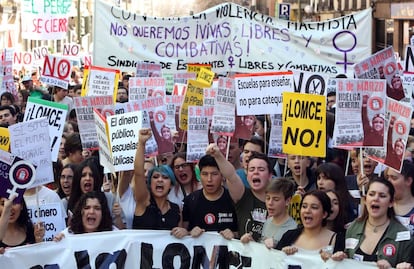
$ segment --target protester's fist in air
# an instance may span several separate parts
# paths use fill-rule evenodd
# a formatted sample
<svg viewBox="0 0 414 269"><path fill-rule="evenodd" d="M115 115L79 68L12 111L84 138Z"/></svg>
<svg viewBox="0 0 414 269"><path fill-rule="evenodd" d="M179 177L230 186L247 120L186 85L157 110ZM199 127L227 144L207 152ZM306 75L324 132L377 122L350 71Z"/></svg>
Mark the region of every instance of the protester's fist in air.
<svg viewBox="0 0 414 269"><path fill-rule="evenodd" d="M221 153L221 152L217 144L215 143L211 143L206 149L206 154L213 156L211 157L216 157L220 155Z"/></svg>
<svg viewBox="0 0 414 269"><path fill-rule="evenodd" d="M150 128L143 128L145 129L140 129L139 132L139 138L138 140L140 144L144 144L144 146L146 142L152 135L152 133Z"/></svg>
<svg viewBox="0 0 414 269"><path fill-rule="evenodd" d="M367 95L363 95L362 104L365 105L368 103L369 96Z"/></svg>

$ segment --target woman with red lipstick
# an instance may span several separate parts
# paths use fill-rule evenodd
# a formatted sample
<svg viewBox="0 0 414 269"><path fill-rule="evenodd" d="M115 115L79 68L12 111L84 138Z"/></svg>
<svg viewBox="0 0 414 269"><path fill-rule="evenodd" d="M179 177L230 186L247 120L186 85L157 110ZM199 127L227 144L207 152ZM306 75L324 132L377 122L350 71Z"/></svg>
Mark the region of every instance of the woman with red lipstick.
<svg viewBox="0 0 414 269"><path fill-rule="evenodd" d="M16 196L12 196L10 199L0 198L0 253L4 252L5 248L21 246L28 244L38 243L43 241L45 231L43 225L33 225L27 213L27 208L23 198L20 203L14 203L13 201Z"/></svg>
<svg viewBox="0 0 414 269"><path fill-rule="evenodd" d="M146 178L144 169L145 155L145 145L147 141L152 135L151 129L140 129L134 164L134 182L135 184L134 193L136 204L132 227L136 229L169 230L182 224L181 213L178 205L169 201L168 196L170 189L175 183L175 177L170 167L166 165L156 166L149 171Z"/></svg>
<svg viewBox="0 0 414 269"><path fill-rule="evenodd" d="M409 231L396 219L393 207L394 189L393 185L388 181L384 179L376 179L370 181L368 185L365 205L362 216L351 224L346 233L346 247L344 252L341 251L334 254L332 258L338 261L348 257L356 260L376 262L378 268L389 268L393 267L400 268L411 268L413 251L413 241Z"/></svg>
<svg viewBox="0 0 414 269"><path fill-rule="evenodd" d="M302 226L296 229L287 231L282 237L276 247L278 249L286 253L287 255L291 255L297 252L301 249L318 251L323 259L327 259L332 251L344 250L344 238L327 228L327 221L331 211L331 203L330 199L326 193L319 190L314 190L306 193L303 197L300 212Z"/></svg>

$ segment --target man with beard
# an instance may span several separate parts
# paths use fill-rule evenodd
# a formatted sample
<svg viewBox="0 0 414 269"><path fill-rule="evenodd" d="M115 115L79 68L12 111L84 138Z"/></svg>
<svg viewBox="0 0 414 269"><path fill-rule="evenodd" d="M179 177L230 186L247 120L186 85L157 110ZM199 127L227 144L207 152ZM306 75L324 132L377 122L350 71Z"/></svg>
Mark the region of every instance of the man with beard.
<svg viewBox="0 0 414 269"><path fill-rule="evenodd" d="M227 186L231 197L235 205L238 223L238 227L239 235L243 235L246 233L251 233L252 238L256 241L260 241L263 225L267 218L267 211L265 203L266 188L272 177L272 167L269 160L265 154L256 152L252 153L247 163L247 179L250 188L246 188L234 168L229 161L227 161L216 144L211 144L207 147L206 154L212 155L217 163L222 174L226 179Z"/></svg>
<svg viewBox="0 0 414 269"><path fill-rule="evenodd" d="M128 92L124 87L120 87L117 89L116 102L119 103L123 103L128 102Z"/></svg>

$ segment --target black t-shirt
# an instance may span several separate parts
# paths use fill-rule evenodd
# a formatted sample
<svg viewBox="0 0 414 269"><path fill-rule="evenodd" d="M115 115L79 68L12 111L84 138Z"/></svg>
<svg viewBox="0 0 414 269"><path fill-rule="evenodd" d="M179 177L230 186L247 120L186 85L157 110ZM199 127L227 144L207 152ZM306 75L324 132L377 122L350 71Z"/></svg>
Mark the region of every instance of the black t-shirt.
<svg viewBox="0 0 414 269"><path fill-rule="evenodd" d="M241 236L246 233L251 232L253 239L257 242L259 242L261 237L263 226L267 218L267 209L265 203L254 196L253 192L249 189L245 188L244 194L240 200L236 203L235 207L238 220L239 234Z"/></svg>
<svg viewBox="0 0 414 269"><path fill-rule="evenodd" d="M190 230L197 226L208 231L215 231L219 232L228 228L233 231L237 231L237 221L235 209L231 198L229 194L228 190L224 189L222 196L218 199L214 201L207 200L204 195L202 190L198 190L190 194L184 198L183 215L183 221L189 222L189 225L188 229Z"/></svg>
<svg viewBox="0 0 414 269"><path fill-rule="evenodd" d="M180 221L180 210L177 204L170 202L170 209L163 215L157 205L155 201L151 197L151 203L146 209L143 215L139 216L134 215L133 222L133 229L140 229L163 230L171 230L172 228L177 227Z"/></svg>

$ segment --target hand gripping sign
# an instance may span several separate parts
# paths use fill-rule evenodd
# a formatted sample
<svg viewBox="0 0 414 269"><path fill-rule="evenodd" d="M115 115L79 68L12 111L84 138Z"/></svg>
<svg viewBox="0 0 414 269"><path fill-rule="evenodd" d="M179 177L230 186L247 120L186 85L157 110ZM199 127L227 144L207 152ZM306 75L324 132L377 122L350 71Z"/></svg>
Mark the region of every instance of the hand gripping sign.
<svg viewBox="0 0 414 269"><path fill-rule="evenodd" d="M35 168L32 164L13 155L9 153L4 151L0 151L0 197L10 197L17 193L17 197L14 201L18 202L22 200L24 191L31 186L35 178Z"/></svg>

